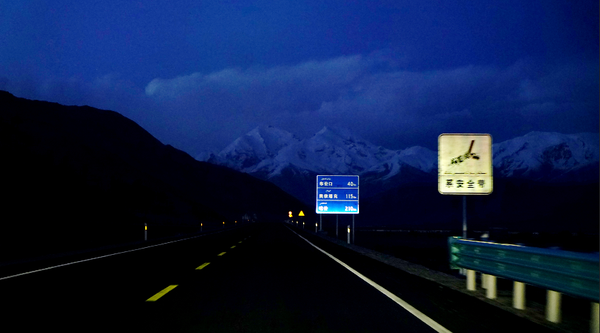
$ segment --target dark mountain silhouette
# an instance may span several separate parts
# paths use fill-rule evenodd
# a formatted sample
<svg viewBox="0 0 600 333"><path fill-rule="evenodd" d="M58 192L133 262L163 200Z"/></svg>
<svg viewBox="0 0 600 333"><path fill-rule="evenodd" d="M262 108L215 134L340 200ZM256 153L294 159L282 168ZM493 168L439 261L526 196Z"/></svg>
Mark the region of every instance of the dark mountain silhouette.
<svg viewBox="0 0 600 333"><path fill-rule="evenodd" d="M598 234L599 209L599 183L548 183L523 179L495 178L493 194L467 197L467 217L469 230L500 230L530 232L577 233ZM361 214L369 217L368 222L372 225L393 225L398 228L415 229L447 229L456 230L459 234L462 227L462 196L442 195L437 191L437 183L408 184L380 193L361 202Z"/></svg>
<svg viewBox="0 0 600 333"><path fill-rule="evenodd" d="M310 211L299 201L272 184L230 169L198 161L182 151L163 144L134 122L115 112L88 107L64 106L59 104L18 98L0 90L0 152L2 156L3 191L0 239L3 254L17 253L21 256L34 255L139 240L143 239L143 224L148 223L149 236L167 236L199 230L200 222L208 229L241 222L243 214L262 220L286 218L288 211Z"/></svg>

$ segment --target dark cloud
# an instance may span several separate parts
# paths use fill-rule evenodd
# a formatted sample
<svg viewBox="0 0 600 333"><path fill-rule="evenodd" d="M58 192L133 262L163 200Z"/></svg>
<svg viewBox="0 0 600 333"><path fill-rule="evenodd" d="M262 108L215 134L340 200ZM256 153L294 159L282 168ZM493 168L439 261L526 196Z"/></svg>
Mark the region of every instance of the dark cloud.
<svg viewBox="0 0 600 333"><path fill-rule="evenodd" d="M273 125L287 130L302 138L312 135L324 126L344 126L371 142L397 150L416 144L435 149L437 137L442 132L478 132L491 133L495 140L503 140L535 130L569 133L598 131L598 63L593 61L573 61L551 66L540 66L531 61L520 61L504 68L488 66L469 66L433 71L411 71L402 69L381 53L373 53L365 56L358 55L300 63L294 66L232 68L210 73L193 73L172 78L154 78L142 89L117 74L108 74L87 82L77 78L61 79L0 79L0 89L8 90L18 96L75 105L87 105L117 111L137 122L162 141L184 150L194 156L202 150L219 150L257 125Z"/></svg>
<svg viewBox="0 0 600 333"><path fill-rule="evenodd" d="M537 68L530 63L520 61L505 68L478 66L466 66L452 69L420 72L403 70L394 70L395 66L385 66L385 60L377 55L344 57L303 63L293 66L268 68L230 69L208 74L195 73L170 79L154 79L146 87L146 94L157 102L168 106L174 117L184 114L180 121L197 122L197 129L226 128L230 135L221 135L232 140L258 124L272 124L289 130L301 136L310 135L327 124L350 128L371 141L393 148L419 143L394 133L406 133L406 137L419 138L426 135L434 137L443 132L496 132L501 139L530 130L550 130L562 132L589 131L594 129L579 119L595 120L591 110L598 110L597 79L589 73L597 73L597 64L589 62L564 64L550 68Z"/></svg>
<svg viewBox="0 0 600 333"><path fill-rule="evenodd" d="M306 138L326 126L345 127L376 144L396 149L419 144L435 149L437 136L442 132L489 132L499 141L535 130L567 133L598 130L598 2L553 0L428 3L420 0L363 2L328 0L292 2L255 1L250 4L237 1L122 1L117 4L99 1L32 1L7 3L0 11L0 87L18 96L75 105L85 105L114 110L136 121L159 139L195 155L202 150L218 150L258 125L274 125Z"/></svg>

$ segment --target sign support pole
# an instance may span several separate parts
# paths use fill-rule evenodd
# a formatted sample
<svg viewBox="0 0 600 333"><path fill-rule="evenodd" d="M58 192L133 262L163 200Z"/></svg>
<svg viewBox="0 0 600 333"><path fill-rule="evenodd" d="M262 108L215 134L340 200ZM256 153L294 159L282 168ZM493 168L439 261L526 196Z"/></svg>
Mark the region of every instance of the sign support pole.
<svg viewBox="0 0 600 333"><path fill-rule="evenodd" d="M356 231L354 221L354 213L352 216L352 244L356 243L355 242L355 235Z"/></svg>
<svg viewBox="0 0 600 333"><path fill-rule="evenodd" d="M338 216L340 215L336 214L336 238L338 238Z"/></svg>
<svg viewBox="0 0 600 333"><path fill-rule="evenodd" d="M463 198L463 220L462 231L462 235L463 239L467 239L467 224L466 205L466 195L464 195Z"/></svg>
<svg viewBox="0 0 600 333"><path fill-rule="evenodd" d="M463 239L467 239L467 226L466 207L466 195L462 195L463 211L463 218L462 233L462 237ZM459 272L462 276L467 275L468 271L468 270L465 269L460 267ZM486 288L486 284L484 282L484 288ZM485 274L482 276L485 277Z"/></svg>
<svg viewBox="0 0 600 333"><path fill-rule="evenodd" d="M322 214L318 215L320 216L320 221L319 226L320 224L319 228L321 232L322 230Z"/></svg>

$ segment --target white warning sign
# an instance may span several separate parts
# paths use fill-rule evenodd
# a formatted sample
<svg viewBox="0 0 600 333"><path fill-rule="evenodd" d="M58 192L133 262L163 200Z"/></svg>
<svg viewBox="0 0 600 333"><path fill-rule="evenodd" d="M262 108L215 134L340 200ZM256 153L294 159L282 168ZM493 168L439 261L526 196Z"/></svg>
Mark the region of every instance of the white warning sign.
<svg viewBox="0 0 600 333"><path fill-rule="evenodd" d="M438 190L441 194L448 195L482 195L491 194L493 190L492 142L492 138L490 134L441 134L438 138Z"/></svg>

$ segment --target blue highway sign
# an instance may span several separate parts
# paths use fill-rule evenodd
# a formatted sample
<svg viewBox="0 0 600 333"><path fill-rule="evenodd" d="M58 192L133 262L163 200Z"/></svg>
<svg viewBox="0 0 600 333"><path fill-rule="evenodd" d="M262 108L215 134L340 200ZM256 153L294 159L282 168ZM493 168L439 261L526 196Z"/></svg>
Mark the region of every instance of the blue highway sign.
<svg viewBox="0 0 600 333"><path fill-rule="evenodd" d="M359 175L318 175L316 183L316 214L359 214Z"/></svg>

